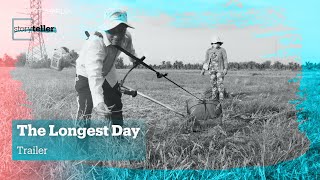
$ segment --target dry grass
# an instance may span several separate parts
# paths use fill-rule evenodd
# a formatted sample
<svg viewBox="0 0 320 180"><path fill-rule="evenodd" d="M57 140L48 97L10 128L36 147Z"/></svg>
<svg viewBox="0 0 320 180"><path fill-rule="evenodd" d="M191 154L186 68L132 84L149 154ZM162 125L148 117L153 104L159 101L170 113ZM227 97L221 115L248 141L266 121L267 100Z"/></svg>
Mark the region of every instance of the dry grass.
<svg viewBox="0 0 320 180"><path fill-rule="evenodd" d="M298 82L289 83L288 80L295 77L296 73L291 71L255 72L238 71L229 73L225 79L225 86L232 96L224 101L223 108L223 126L203 127L201 132L186 132L186 119L179 117L167 110L140 97L133 98L123 95L124 117L130 119L144 119L148 126L147 137L147 149L146 160L142 162L104 162L103 165L109 167L121 167L151 169L224 169L236 167L270 165L295 158L305 153L308 148L309 143L305 136L299 132L297 127L295 107L287 102L296 98L295 94L299 86ZM76 93L74 89L74 69L66 69L61 72L45 69L30 70L19 68L13 72L14 77L23 82L23 89L28 93L28 100L32 102L33 115L34 119L74 119L77 107L76 100ZM126 80L127 85L155 98L173 107L181 112L186 113L185 101L192 97L163 79L157 79L152 72L145 70L134 70ZM209 85L209 76L200 76L198 71L181 71L167 70L169 77L187 89L199 96ZM62 161L53 166L48 166L52 179L73 179L84 178L83 171L75 166L78 162ZM120 70L122 77L128 70Z"/></svg>

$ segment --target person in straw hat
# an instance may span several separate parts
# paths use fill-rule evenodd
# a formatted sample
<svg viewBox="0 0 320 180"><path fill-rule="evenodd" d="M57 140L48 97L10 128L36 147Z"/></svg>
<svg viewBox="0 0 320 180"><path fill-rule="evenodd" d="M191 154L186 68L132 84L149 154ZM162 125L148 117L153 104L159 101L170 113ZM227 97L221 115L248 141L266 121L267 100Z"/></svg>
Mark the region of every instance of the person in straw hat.
<svg viewBox="0 0 320 180"><path fill-rule="evenodd" d="M94 108L96 112L111 118L112 124L122 126L123 124L122 106L120 86L118 82L118 78L115 66L115 61L121 52L112 45L118 45L125 49L130 53L135 54L132 42L132 38L130 34L127 30L127 28L134 28L127 22L127 13L123 10L108 10L105 15L104 22L90 37L85 43L76 62L76 81L75 88L77 92L78 107L77 118L80 126L85 127L90 126L90 120L92 111Z"/></svg>
<svg viewBox="0 0 320 180"><path fill-rule="evenodd" d="M203 64L203 68L200 75L204 75L205 71L208 70L210 75L210 79L212 90L212 99L217 99L217 93L219 96L219 100L223 102L224 96L224 85L223 83L224 77L227 73L228 65L227 54L225 49L221 47L223 43L220 38L221 37L213 37L211 40L211 46L213 46L206 51L205 61Z"/></svg>

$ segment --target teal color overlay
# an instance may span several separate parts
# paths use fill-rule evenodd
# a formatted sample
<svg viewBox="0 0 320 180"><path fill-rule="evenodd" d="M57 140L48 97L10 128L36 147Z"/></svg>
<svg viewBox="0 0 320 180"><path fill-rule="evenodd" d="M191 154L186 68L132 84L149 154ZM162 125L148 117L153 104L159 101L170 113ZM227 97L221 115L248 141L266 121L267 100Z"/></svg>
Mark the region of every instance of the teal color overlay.
<svg viewBox="0 0 320 180"><path fill-rule="evenodd" d="M320 179L320 110L319 106L320 102L320 71L303 69L300 75L299 74L300 80L299 100L290 103L295 103L298 111L297 117L298 117L297 121L300 122L299 128L308 138L310 142L310 148L305 154L295 159L280 163L275 165L268 166L245 167L222 170L160 170L144 169L146 170L97 167L85 166L86 179L97 179L101 178L108 179Z"/></svg>
<svg viewBox="0 0 320 180"><path fill-rule="evenodd" d="M76 125L75 121L69 120L14 120L12 123L12 156L13 160L38 160L42 161L53 160L144 160L146 152L145 137L145 126L143 121L139 121L133 120L126 122L126 126L121 129L115 126L111 126L105 121L95 121L91 120L90 130ZM129 128L140 128L134 140L134 132Z"/></svg>

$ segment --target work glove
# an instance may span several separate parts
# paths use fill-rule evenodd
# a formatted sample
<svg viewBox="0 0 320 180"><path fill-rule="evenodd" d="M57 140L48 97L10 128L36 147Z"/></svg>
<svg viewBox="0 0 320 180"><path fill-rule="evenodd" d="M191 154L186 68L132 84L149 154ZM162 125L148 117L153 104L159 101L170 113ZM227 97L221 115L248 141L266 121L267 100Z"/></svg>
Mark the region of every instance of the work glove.
<svg viewBox="0 0 320 180"><path fill-rule="evenodd" d="M111 112L108 107L105 103L102 102L100 103L95 107L95 112L96 110L97 114L102 116L111 115ZM111 109L113 107L112 105Z"/></svg>
<svg viewBox="0 0 320 180"><path fill-rule="evenodd" d="M140 64L136 61L134 60L132 61L133 65L134 66L138 66Z"/></svg>

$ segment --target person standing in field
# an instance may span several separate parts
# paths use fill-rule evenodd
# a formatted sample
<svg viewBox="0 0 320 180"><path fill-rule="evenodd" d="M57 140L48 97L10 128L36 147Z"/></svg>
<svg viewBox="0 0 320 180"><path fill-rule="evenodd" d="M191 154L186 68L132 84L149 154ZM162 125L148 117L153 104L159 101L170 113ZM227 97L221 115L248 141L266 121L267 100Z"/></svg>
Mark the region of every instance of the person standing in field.
<svg viewBox="0 0 320 180"><path fill-rule="evenodd" d="M132 38L130 34L127 30L128 27L133 28L127 21L127 15L126 11L120 10L111 10L106 13L104 23L85 43L76 62L76 81L75 88L77 92L78 107L77 116L78 125L82 127L90 127L90 120L93 108L98 114L102 114L111 119L113 125L118 125L123 126L123 122L121 94L117 73L115 67L115 61L121 52L112 45L118 45L125 49L129 52L135 54L132 42Z"/></svg>
<svg viewBox="0 0 320 180"><path fill-rule="evenodd" d="M212 99L217 99L217 93L219 96L219 100L223 102L224 96L224 92L225 90L223 82L224 81L224 77L227 73L228 66L227 55L226 50L220 46L223 44L219 37L213 37L211 40L211 45L213 46L206 51L205 61L203 64L203 68L200 75L204 75L205 71L208 70L210 75L210 79L212 90Z"/></svg>

